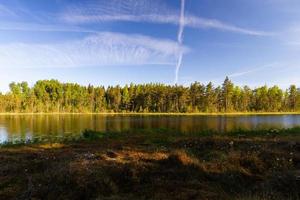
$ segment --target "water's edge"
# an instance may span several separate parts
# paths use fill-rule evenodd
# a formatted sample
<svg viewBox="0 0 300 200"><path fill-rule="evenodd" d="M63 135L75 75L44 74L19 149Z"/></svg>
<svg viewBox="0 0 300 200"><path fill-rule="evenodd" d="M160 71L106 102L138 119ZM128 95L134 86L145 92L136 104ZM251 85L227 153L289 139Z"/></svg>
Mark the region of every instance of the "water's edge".
<svg viewBox="0 0 300 200"><path fill-rule="evenodd" d="M253 115L300 115L300 112L243 112L223 113L150 113L130 112L110 112L94 113L90 113L84 112L80 113L74 112L75 113L69 112L52 112L46 113L43 112L39 113L0 113L0 115L146 115L144 116L151 115L168 115L193 116L234 116Z"/></svg>

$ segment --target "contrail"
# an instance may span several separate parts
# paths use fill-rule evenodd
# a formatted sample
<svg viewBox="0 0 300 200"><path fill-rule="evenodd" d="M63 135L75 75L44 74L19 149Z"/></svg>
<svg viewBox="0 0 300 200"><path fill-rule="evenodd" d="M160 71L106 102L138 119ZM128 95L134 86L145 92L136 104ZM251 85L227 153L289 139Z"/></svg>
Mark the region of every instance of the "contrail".
<svg viewBox="0 0 300 200"><path fill-rule="evenodd" d="M179 46L182 46L183 40L183 35L185 23L185 0L181 0L181 8L179 22L179 28L178 32L177 39ZM180 69L182 62L183 56L183 52L180 50L178 54L178 58L175 73L175 84L179 83L178 82L179 69Z"/></svg>

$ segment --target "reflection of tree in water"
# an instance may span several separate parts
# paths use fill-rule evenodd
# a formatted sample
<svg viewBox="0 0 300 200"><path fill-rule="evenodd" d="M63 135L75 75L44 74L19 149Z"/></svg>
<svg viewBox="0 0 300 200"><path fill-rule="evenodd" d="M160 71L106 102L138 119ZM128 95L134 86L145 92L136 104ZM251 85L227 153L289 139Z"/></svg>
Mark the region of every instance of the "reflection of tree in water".
<svg viewBox="0 0 300 200"><path fill-rule="evenodd" d="M99 131L103 132L108 131L115 131L120 132L132 129L167 129L187 134L204 130L214 130L220 132L224 132L239 129L258 129L281 128L296 126L300 123L300 115L270 116L196 116L156 115L158 116L150 115L94 115L84 114L80 115L76 114L56 115L52 114L46 115L0 115L0 140L3 141L12 138L30 139L34 137L59 137L79 135L83 130L87 129Z"/></svg>

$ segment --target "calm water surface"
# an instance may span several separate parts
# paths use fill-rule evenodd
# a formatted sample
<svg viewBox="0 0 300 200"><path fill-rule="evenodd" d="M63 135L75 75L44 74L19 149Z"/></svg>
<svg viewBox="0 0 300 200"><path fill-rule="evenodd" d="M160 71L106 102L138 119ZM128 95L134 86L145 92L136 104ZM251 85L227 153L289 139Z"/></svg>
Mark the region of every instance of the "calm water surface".
<svg viewBox="0 0 300 200"><path fill-rule="evenodd" d="M57 137L76 136L80 135L83 130L88 129L99 131L115 131L120 132L131 129L153 129L162 128L175 130L184 133L198 132L202 130L214 130L222 132L238 129L258 129L281 128L287 128L296 126L300 126L300 115L274 115L228 116L173 116L162 115L158 116L152 115L83 115L0 115L0 143L21 139L25 140L29 140L36 137L46 137L53 138Z"/></svg>

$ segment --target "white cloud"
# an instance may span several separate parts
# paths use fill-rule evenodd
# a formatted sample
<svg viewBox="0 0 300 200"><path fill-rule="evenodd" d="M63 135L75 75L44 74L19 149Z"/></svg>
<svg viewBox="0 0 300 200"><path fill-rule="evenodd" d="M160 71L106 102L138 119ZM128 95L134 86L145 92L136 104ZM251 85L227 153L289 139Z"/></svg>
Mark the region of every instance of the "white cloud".
<svg viewBox="0 0 300 200"><path fill-rule="evenodd" d="M71 32L90 33L97 33L98 31L93 30L79 27L66 25L54 24L53 25L49 24L28 23L5 22L0 22L0 31L28 31L47 32Z"/></svg>
<svg viewBox="0 0 300 200"><path fill-rule="evenodd" d="M164 64L165 65L174 64L179 51L185 52L189 50L185 47L180 47L176 42L169 40L158 39L140 35L129 35L107 32L103 32L78 40L55 44L33 44L19 43L0 45L0 68L13 67L17 68L62 67L99 66L124 65Z"/></svg>
<svg viewBox="0 0 300 200"><path fill-rule="evenodd" d="M284 66L281 64L281 65L278 63L271 63L273 64L263 65L265 66L254 67L248 70L243 71L230 74L231 75L228 75L229 78L233 78L243 76L254 73L262 71L268 69L280 66Z"/></svg>
<svg viewBox="0 0 300 200"><path fill-rule="evenodd" d="M186 22L187 26L194 28L198 28L217 29L219 30L233 32L243 34L257 36L264 36L273 35L273 33L269 33L267 32L254 30L242 28L238 27L233 25L227 24L218 20L213 19L209 19L201 18L193 16L189 16L188 18L187 16Z"/></svg>
<svg viewBox="0 0 300 200"><path fill-rule="evenodd" d="M97 0L93 1L87 1L83 3L78 3L68 7L65 12L61 14L61 18L66 22L74 24L97 23L102 22L121 21L140 22L167 23L178 23L179 18L177 12L168 8L163 1L153 0L141 0L137 1L131 0L114 0L106 1ZM161 16L161 13L164 13L165 17Z"/></svg>
<svg viewBox="0 0 300 200"><path fill-rule="evenodd" d="M80 4L69 7L61 16L62 20L69 23L74 24L99 23L104 22L124 21L131 22L142 22L162 24L168 24L179 25L180 21L180 11L168 7L163 1L153 0L152 1L146 0L135 1L131 0L126 1L120 0L113 0L109 1L90 1L82 5ZM190 14L186 14L185 21L185 26L192 28L203 29L203 28L220 30L255 36L263 36L270 35L270 33L239 27L222 22L218 20L212 19L201 18Z"/></svg>
<svg viewBox="0 0 300 200"><path fill-rule="evenodd" d="M37 31L60 32L64 31L77 32L96 32L94 31L76 27L70 25L80 25L90 23L115 22L119 21L122 22L141 22L161 24L166 24L179 25L180 21L180 12L177 8L172 8L165 4L165 1L157 0L138 0L140 1L132 0L111 0L107 1L96 0L86 1L82 3L75 4L66 8L64 12L58 15L58 18L64 22L67 22L69 25L62 24L60 25L50 25L44 24L41 16L37 16L26 10L18 8L18 14L28 16L40 22L38 23L13 23L5 21L1 22L0 30L33 31ZM198 17L194 15L186 13L185 16L185 26L187 27L199 29L215 29L249 35L260 36L270 35L270 33L238 27L215 19L209 19ZM0 4L0 16L18 16L14 11ZM54 14L52 18L56 21L57 14Z"/></svg>

